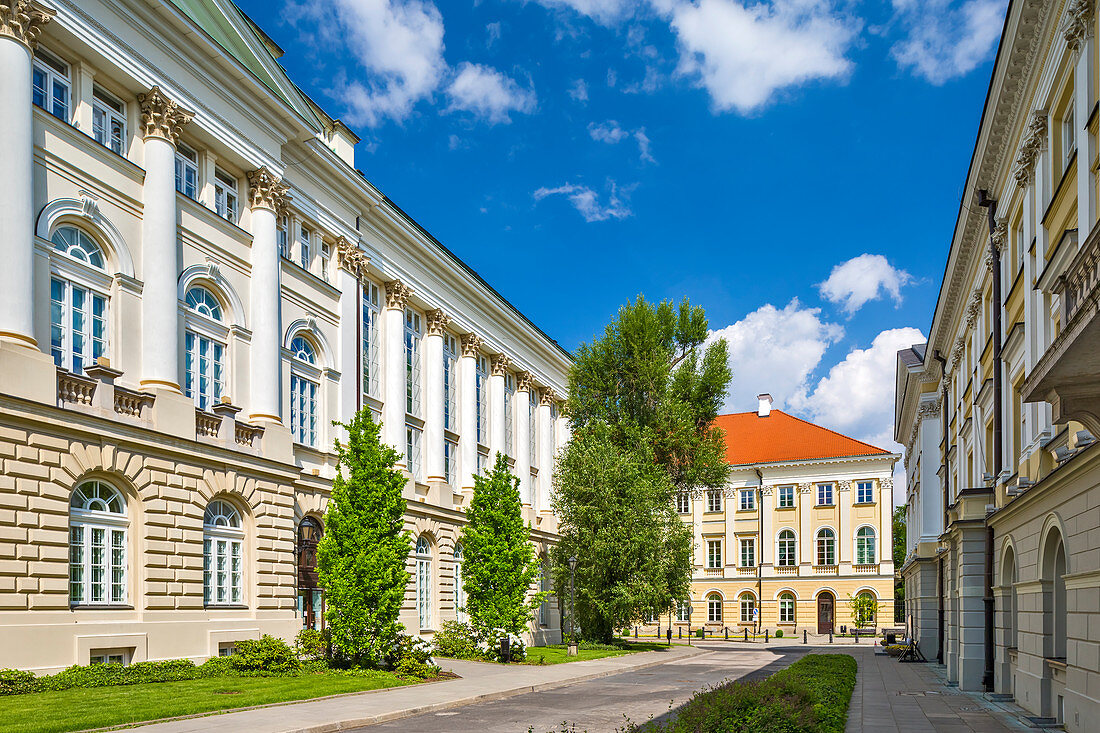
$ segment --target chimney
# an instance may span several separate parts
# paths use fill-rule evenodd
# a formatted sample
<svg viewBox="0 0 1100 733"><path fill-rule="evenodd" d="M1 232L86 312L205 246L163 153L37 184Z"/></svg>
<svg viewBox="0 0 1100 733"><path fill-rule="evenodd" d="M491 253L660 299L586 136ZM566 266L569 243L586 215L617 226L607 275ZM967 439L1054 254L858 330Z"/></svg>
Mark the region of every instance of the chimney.
<svg viewBox="0 0 1100 733"><path fill-rule="evenodd" d="M759 404L758 405L758 417L768 417L770 414L772 403L772 395L765 393L758 395Z"/></svg>

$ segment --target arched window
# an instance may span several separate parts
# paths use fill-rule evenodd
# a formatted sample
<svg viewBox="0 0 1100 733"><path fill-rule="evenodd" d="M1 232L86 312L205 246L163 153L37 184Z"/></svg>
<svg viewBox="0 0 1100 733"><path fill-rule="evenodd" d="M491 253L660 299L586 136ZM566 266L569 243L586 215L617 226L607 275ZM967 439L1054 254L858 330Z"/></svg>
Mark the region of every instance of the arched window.
<svg viewBox="0 0 1100 733"><path fill-rule="evenodd" d="M101 356L107 356L108 332L107 317L109 281L106 277L106 260L100 247L88 234L72 226L62 226L53 233L50 240L55 250L85 265L98 273L56 260L50 291L51 354L57 366L78 373Z"/></svg>
<svg viewBox="0 0 1100 733"><path fill-rule="evenodd" d="M740 619L742 623L754 623L754 611L756 607L756 599L751 593L746 591L740 595L739 599L740 611Z"/></svg>
<svg viewBox="0 0 1100 733"><path fill-rule="evenodd" d="M454 550L454 572L455 594L456 616L458 621L465 622L469 619L465 609L466 603L466 596L464 586L463 568L464 556L462 544L456 544Z"/></svg>
<svg viewBox="0 0 1100 733"><path fill-rule="evenodd" d="M855 562L858 565L867 565L876 563L876 534L874 528L865 526L860 528L856 533Z"/></svg>
<svg viewBox="0 0 1100 733"><path fill-rule="evenodd" d="M299 369L296 371L292 363L291 382L291 431L296 442L309 446L315 446L317 441L317 416L319 383ZM290 342L290 352L295 360L305 365L314 366L316 361L316 352L312 344L302 336L296 336Z"/></svg>
<svg viewBox="0 0 1100 733"><path fill-rule="evenodd" d="M816 535L816 564L819 566L832 566L836 564L836 543L835 534L833 530L829 528L821 528Z"/></svg>
<svg viewBox="0 0 1100 733"><path fill-rule="evenodd" d="M416 576L417 604L419 626L421 630L426 630L431 628L432 619L431 615L432 599L431 585L432 581L432 563L431 544L426 536L422 535L418 538L416 545L416 562L417 572Z"/></svg>
<svg viewBox="0 0 1100 733"><path fill-rule="evenodd" d="M204 603L209 606L224 605L239 605L243 603L243 546L244 532L240 515L236 508L226 501L216 500L208 504L204 517Z"/></svg>
<svg viewBox="0 0 1100 733"><path fill-rule="evenodd" d="M778 566L788 567L796 565L796 540L795 533L789 529L783 529L778 536L778 550L777 554L778 562Z"/></svg>
<svg viewBox="0 0 1100 733"><path fill-rule="evenodd" d="M100 605L123 604L127 599L127 535L128 521L125 498L117 489L101 481L88 481L79 485L72 493L70 504L69 570L70 604L75 605Z"/></svg>
<svg viewBox="0 0 1100 733"><path fill-rule="evenodd" d="M323 532L320 522L313 516L304 516L299 524L297 550L298 584L298 608L302 621L303 628L316 629L324 627L323 612L324 605L323 591L319 586L319 579L317 569L317 547Z"/></svg>
<svg viewBox="0 0 1100 733"><path fill-rule="evenodd" d="M1001 585L1008 589L1003 610L1003 614L1005 629L1005 645L1010 648L1017 648L1017 627L1018 599L1015 585L1016 581L1016 567L1014 550L1010 546L1005 553L1002 568Z"/></svg>
<svg viewBox="0 0 1100 733"><path fill-rule="evenodd" d="M186 291L185 301L189 314L186 324L185 337L185 394L194 400L196 407L205 410L218 403L223 395L225 380L225 366L224 357L226 350L223 327L221 327L222 311L220 303L206 288L195 286Z"/></svg>
<svg viewBox="0 0 1100 733"><path fill-rule="evenodd" d="M709 623L721 623L723 619L723 604L721 596L717 593L711 593L707 598L707 619Z"/></svg>
<svg viewBox="0 0 1100 733"><path fill-rule="evenodd" d="M1050 584L1051 592L1043 594L1043 652L1045 657L1065 658L1067 649L1067 592L1064 575L1068 572L1064 542L1059 531L1053 530L1048 533L1043 546L1042 555L1041 580Z"/></svg>
<svg viewBox="0 0 1100 733"><path fill-rule="evenodd" d="M795 623L795 598L793 594L789 592L780 593L779 600L779 623Z"/></svg>

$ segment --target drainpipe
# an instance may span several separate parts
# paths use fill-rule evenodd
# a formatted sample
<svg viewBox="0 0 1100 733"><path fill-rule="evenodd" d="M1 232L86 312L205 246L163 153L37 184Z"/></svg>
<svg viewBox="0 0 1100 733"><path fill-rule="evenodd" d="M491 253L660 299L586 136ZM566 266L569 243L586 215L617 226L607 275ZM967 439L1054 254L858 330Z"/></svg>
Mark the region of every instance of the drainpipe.
<svg viewBox="0 0 1100 733"><path fill-rule="evenodd" d="M764 551L763 522L763 496L762 492L763 484L763 476L761 472L758 468L753 468L758 477L757 500L758 522L758 535L760 538L760 553L757 559L757 578L758 594L760 613L759 611L760 624L762 627L763 619L762 607L763 603L762 582L762 568Z"/></svg>
<svg viewBox="0 0 1100 733"><path fill-rule="evenodd" d="M1002 353L1001 332L1002 328L1000 259L994 235L996 227L996 200L989 198L987 191L983 188L979 193L979 205L987 208L992 287L993 387L993 471L995 488L1002 466L1002 437L1003 425L1002 402ZM983 685L987 692L994 692L995 608L993 594L994 532L987 522L985 554L984 613L984 653L985 668L983 676Z"/></svg>
<svg viewBox="0 0 1100 733"><path fill-rule="evenodd" d="M949 404L948 400L947 363L945 359L938 350L934 350L933 357L941 366L942 433L943 455L942 469L943 473L943 495L942 499L943 519L943 533L947 533L948 515L949 485L950 481L948 456L949 450L948 441L949 419L948 414ZM937 663L944 664L945 637L945 577L944 560L941 555L938 566L938 629Z"/></svg>

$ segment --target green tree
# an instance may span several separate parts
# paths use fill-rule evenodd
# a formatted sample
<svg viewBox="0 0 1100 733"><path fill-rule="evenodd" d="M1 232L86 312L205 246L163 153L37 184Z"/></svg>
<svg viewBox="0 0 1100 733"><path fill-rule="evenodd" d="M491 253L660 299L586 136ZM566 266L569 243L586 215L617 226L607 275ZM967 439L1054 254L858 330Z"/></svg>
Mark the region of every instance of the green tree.
<svg viewBox="0 0 1100 733"><path fill-rule="evenodd" d="M355 665L376 665L392 646L403 627L398 620L409 578L406 563L410 550L410 535L403 529L406 504L402 494L406 481L401 472L393 468L400 454L380 441L380 426L374 422L368 409L362 409L344 426L348 434L347 444L336 441L338 467L325 520L325 528L317 550L319 579L326 592L326 618L336 653Z"/></svg>
<svg viewBox="0 0 1100 733"><path fill-rule="evenodd" d="M880 606L877 600L869 593L864 592L854 596L848 595L848 601L852 614L854 625L858 628L869 626L875 623Z"/></svg>
<svg viewBox="0 0 1100 733"><path fill-rule="evenodd" d="M461 532L465 560L463 566L463 587L466 593L466 610L474 627L481 631L501 629L517 635L526 631L533 609L540 605L544 597L543 593L528 594L539 569L534 547L529 538L529 527L524 524L519 489L519 479L509 472L507 459L498 452L495 464L488 476L475 476L473 496L466 512L467 523Z"/></svg>
<svg viewBox="0 0 1100 733"><path fill-rule="evenodd" d="M903 605L905 598L905 585L900 576L900 570L905 561L907 540L906 505L895 508L892 519L893 529L893 546L892 551L895 574L894 596L895 600L895 619L904 621Z"/></svg>

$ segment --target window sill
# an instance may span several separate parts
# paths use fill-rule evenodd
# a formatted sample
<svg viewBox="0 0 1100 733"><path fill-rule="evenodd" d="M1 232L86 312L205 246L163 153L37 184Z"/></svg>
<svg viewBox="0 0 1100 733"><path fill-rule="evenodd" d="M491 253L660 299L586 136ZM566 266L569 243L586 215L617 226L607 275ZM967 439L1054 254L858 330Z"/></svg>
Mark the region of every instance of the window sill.
<svg viewBox="0 0 1100 733"><path fill-rule="evenodd" d="M707 514L711 514L713 515L718 514L722 514L722 510L706 510L702 513Z"/></svg>
<svg viewBox="0 0 1100 733"><path fill-rule="evenodd" d="M873 506L877 503L873 501L869 501L867 502L855 502L854 501L853 506L859 507L857 506Z"/></svg>
<svg viewBox="0 0 1100 733"><path fill-rule="evenodd" d="M793 505L789 506L778 506L777 505L776 510L781 510L781 511L785 510L787 511L796 509L797 507Z"/></svg>
<svg viewBox="0 0 1100 733"><path fill-rule="evenodd" d="M818 503L820 504L815 504L815 508L835 508L836 505L833 503L822 504Z"/></svg>
<svg viewBox="0 0 1100 733"><path fill-rule="evenodd" d="M243 604L204 604L204 610L210 611L221 610L248 610L250 606Z"/></svg>
<svg viewBox="0 0 1100 733"><path fill-rule="evenodd" d="M756 508L751 508L753 509L740 509L736 510L736 513L740 514L744 513L745 514L753 513L756 513Z"/></svg>
<svg viewBox="0 0 1100 733"><path fill-rule="evenodd" d="M135 607L131 605L121 604L70 604L70 610L75 611L98 610L134 610Z"/></svg>

